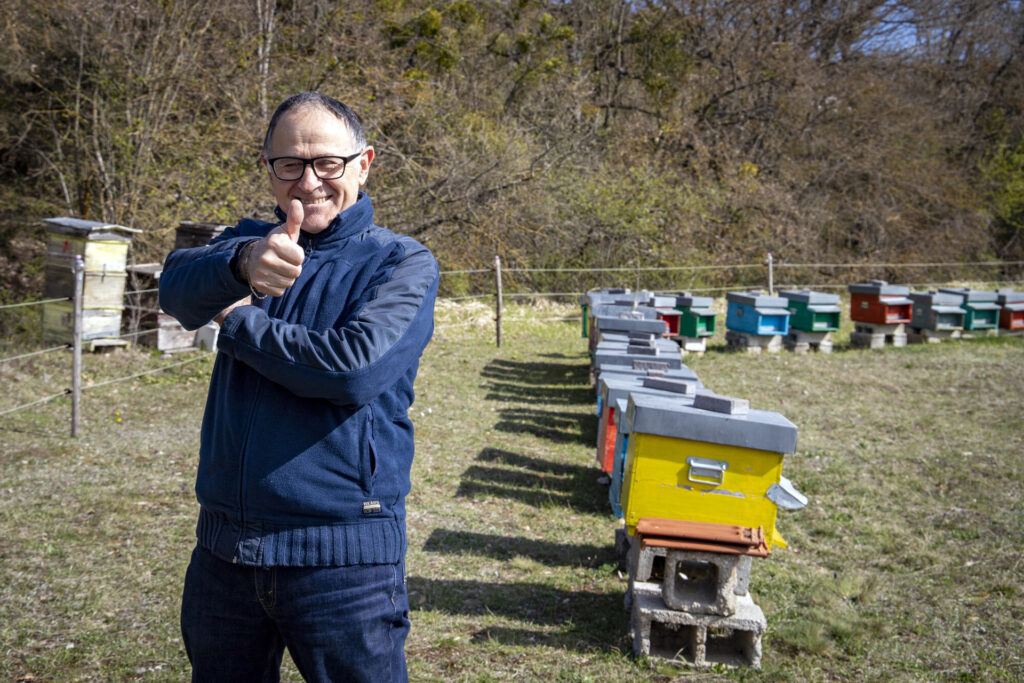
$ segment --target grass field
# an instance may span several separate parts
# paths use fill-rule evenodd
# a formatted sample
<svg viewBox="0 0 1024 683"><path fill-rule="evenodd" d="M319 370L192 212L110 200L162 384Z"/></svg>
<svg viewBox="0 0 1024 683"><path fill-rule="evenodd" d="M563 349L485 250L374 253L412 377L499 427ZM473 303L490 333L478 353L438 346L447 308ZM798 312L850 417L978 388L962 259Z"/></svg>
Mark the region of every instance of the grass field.
<svg viewBox="0 0 1024 683"><path fill-rule="evenodd" d="M841 341L832 355L735 355L713 350L687 361L709 388L785 415L800 428L797 454L786 458L784 472L812 501L806 509L781 515L779 527L791 547L754 562L750 591L767 616L763 669L696 673L657 661L633 659L623 598L626 585L611 549L615 527L594 460L596 420L580 323L551 321L579 310L555 305L506 307L502 349L494 348L493 311L481 306L447 304L438 308L438 331L423 360L413 410L418 447L409 506L408 578L414 627L406 648L413 680L670 680L674 678L765 680L1024 680L1024 596L1019 582L1024 562L1024 339L996 338L872 351L848 350ZM194 363L85 392L81 437L68 438L68 403L62 399L0 418L0 681L186 680L189 671L176 624L181 581L191 548L197 507L192 490L199 426L212 358L197 356ZM7 389L0 410L58 391L67 383L69 357L59 353L0 365L0 379ZM85 357L86 385L132 374L170 362L138 350ZM286 663L285 680L300 680Z"/></svg>

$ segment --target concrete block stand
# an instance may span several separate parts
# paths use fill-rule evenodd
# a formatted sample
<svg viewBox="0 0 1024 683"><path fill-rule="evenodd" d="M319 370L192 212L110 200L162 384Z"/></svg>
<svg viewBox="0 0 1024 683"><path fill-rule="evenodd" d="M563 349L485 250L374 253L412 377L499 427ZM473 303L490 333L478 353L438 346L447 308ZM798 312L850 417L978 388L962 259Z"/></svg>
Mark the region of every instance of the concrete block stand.
<svg viewBox="0 0 1024 683"><path fill-rule="evenodd" d="M909 343L939 343L951 339L958 339L962 337L962 330L958 329L944 330L936 330L925 328L909 327L907 337Z"/></svg>
<svg viewBox="0 0 1024 683"><path fill-rule="evenodd" d="M671 549L666 554L662 591L663 601L671 609L696 613L730 616L736 612L738 595L747 595L752 558L748 555L739 555Z"/></svg>
<svg viewBox="0 0 1024 683"><path fill-rule="evenodd" d="M903 347L907 345L908 340L906 324L877 324L861 322L855 322L855 330L850 333L850 346L874 349L881 348L888 344L894 347Z"/></svg>
<svg viewBox="0 0 1024 683"><path fill-rule="evenodd" d="M833 346L831 338L831 332L811 332L800 330L796 330L791 328L783 342L786 349L795 353L807 353L813 351L821 353L831 353Z"/></svg>
<svg viewBox="0 0 1024 683"><path fill-rule="evenodd" d="M781 334L770 335L758 335L731 330L727 330L726 335L727 348L732 351L741 351L752 354L765 352L772 353L781 351L783 347Z"/></svg>
<svg viewBox="0 0 1024 683"><path fill-rule="evenodd" d="M677 336L673 338L679 345L680 350L683 355L690 353L698 355L702 355L706 352L707 346L707 341L708 337L695 337Z"/></svg>
<svg viewBox="0 0 1024 683"><path fill-rule="evenodd" d="M738 598L736 612L730 616L697 614L669 609L659 595L638 591L633 596L631 610L631 626L634 655L657 657L701 667L720 665L733 667L746 666L760 669L762 657L762 637L766 629L766 621L763 613L748 594Z"/></svg>

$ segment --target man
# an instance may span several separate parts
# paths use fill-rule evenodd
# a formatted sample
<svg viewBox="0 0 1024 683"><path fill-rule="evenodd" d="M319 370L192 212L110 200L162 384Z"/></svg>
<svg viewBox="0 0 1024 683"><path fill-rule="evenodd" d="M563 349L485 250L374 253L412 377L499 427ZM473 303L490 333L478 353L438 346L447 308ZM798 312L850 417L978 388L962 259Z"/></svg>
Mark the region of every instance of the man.
<svg viewBox="0 0 1024 683"><path fill-rule="evenodd" d="M404 643L409 627L404 568L406 545L404 499L409 490L414 431L407 415L420 356L432 334L438 271L435 259L423 245L374 225L371 200L362 190L374 157L355 114L342 103L317 93L301 93L282 102L269 123L261 156L277 205L278 225L247 219L224 231L210 246L173 251L160 278L160 306L190 330L215 320L222 324L203 422L196 491L200 506L196 547L186 574L181 617L184 642L196 681L277 681L284 646L306 680L406 680Z"/></svg>

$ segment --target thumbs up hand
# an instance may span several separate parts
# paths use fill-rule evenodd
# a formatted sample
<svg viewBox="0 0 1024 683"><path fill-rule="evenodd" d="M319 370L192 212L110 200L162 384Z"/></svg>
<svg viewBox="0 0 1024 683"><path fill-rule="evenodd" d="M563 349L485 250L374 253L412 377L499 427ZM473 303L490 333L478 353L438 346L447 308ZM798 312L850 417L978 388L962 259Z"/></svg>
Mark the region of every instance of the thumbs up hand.
<svg viewBox="0 0 1024 683"><path fill-rule="evenodd" d="M286 221L272 230L262 239L249 248L240 269L255 291L274 296L281 296L287 288L292 285L301 273L301 266L305 257L304 250L297 244L304 215L302 204L297 198L290 202Z"/></svg>

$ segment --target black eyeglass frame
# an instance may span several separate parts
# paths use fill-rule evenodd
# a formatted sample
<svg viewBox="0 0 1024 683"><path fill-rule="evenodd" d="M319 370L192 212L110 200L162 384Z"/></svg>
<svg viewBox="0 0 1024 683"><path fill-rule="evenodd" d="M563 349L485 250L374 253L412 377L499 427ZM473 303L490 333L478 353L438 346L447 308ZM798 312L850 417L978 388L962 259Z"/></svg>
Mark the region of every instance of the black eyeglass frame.
<svg viewBox="0 0 1024 683"><path fill-rule="evenodd" d="M282 182L293 182L301 179L304 174L307 165L311 167L315 176L321 180L331 180L343 177L349 163L363 154L366 150L363 150L347 156L331 155L324 155L311 158L302 158L289 156L285 156L267 159L268 164L275 177ZM281 178L275 166L275 162L286 159L302 162L302 168L298 176L294 178ZM337 175L328 177L321 176L316 168L315 163L322 159L340 159L342 162L341 172Z"/></svg>

